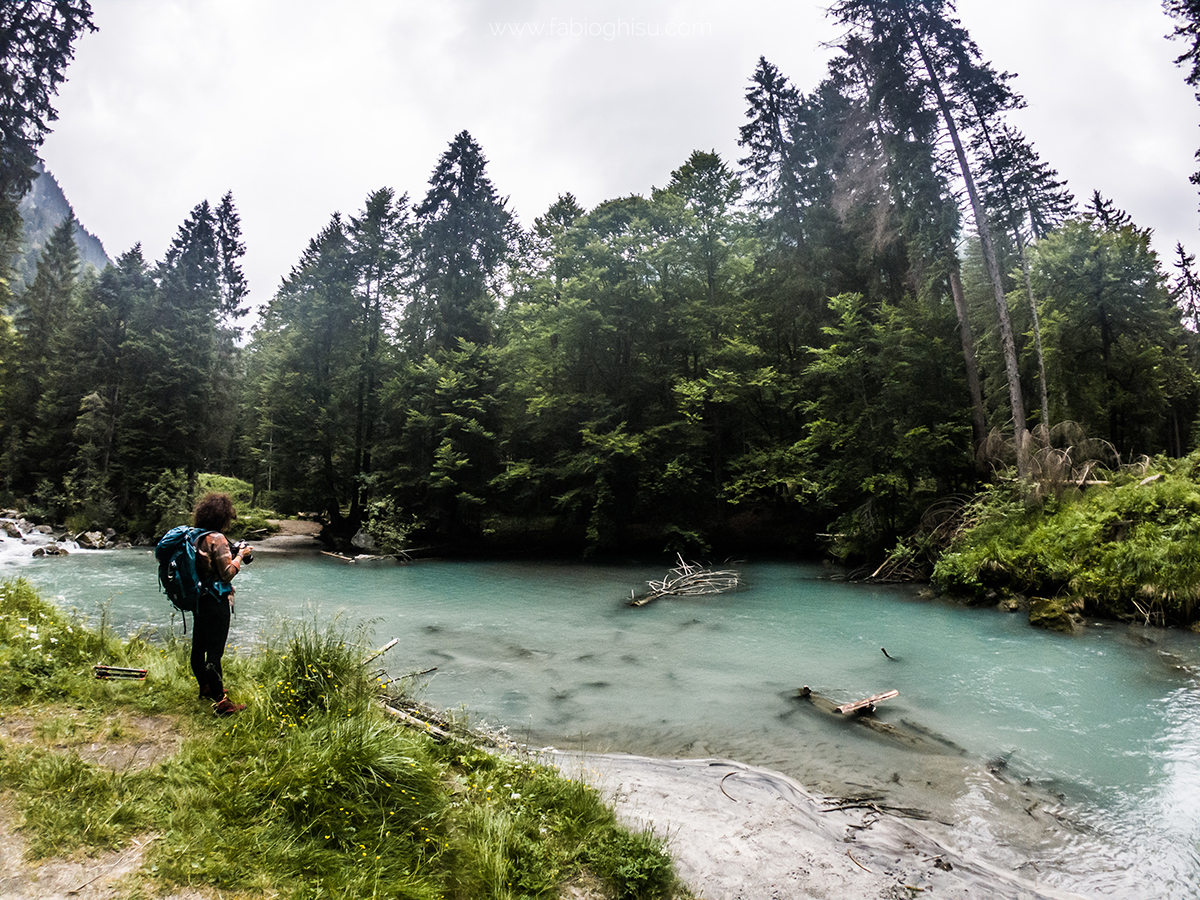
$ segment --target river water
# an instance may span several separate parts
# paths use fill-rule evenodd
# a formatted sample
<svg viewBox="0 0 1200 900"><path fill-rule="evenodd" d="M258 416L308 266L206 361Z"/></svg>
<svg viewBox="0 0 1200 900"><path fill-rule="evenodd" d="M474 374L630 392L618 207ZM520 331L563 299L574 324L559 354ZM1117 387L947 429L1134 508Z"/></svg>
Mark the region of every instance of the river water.
<svg viewBox="0 0 1200 900"><path fill-rule="evenodd" d="M774 562L739 563L743 586L736 593L692 599L664 598L640 609L626 605L631 592L666 573L663 566L514 562L343 563L320 554L261 554L240 574L231 645L256 645L288 621L370 623L369 646L400 639L382 662L393 676L436 667L423 681L423 700L508 730L518 741L584 751L729 758L782 771L820 792L836 796L871 794L887 805L919 808L931 816L927 827L947 842L1044 884L1090 897L1190 899L1200 895L1200 634L1099 623L1072 637L1031 629L1024 615L968 608L922 596L913 588L853 585L831 579L821 567ZM156 589L154 561L145 550L75 553L65 558L33 560L0 542L0 578L22 574L68 610L126 631L171 628L170 605ZM900 695L879 705L877 720L920 739L917 746L820 712L794 695L801 684L840 702L896 688Z"/></svg>

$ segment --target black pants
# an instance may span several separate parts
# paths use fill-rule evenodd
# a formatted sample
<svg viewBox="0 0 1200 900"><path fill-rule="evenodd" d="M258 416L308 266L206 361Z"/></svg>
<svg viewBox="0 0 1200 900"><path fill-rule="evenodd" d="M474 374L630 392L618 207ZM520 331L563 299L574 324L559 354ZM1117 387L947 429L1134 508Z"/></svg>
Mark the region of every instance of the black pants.
<svg viewBox="0 0 1200 900"><path fill-rule="evenodd" d="M229 631L231 614L227 599L217 597L207 591L202 591L194 618L191 657L191 667L200 687L201 696L206 695L215 701L224 697L221 662L225 649Z"/></svg>

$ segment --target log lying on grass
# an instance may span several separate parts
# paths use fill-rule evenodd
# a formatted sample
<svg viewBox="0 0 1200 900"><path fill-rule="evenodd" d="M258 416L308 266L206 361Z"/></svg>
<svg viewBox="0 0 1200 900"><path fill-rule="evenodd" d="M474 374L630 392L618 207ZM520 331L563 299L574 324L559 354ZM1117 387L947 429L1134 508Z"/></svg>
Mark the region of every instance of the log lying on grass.
<svg viewBox="0 0 1200 900"><path fill-rule="evenodd" d="M661 581L647 581L650 592L639 598L632 599L630 605L637 607L643 606L663 596L695 596L719 594L737 589L739 582L739 574L732 570L711 570L683 560L682 556L677 556L679 565L671 570Z"/></svg>
<svg viewBox="0 0 1200 900"><path fill-rule="evenodd" d="M445 730L430 722L383 702L384 711L406 725L427 733L439 741L447 741L452 740L452 735Z"/></svg>

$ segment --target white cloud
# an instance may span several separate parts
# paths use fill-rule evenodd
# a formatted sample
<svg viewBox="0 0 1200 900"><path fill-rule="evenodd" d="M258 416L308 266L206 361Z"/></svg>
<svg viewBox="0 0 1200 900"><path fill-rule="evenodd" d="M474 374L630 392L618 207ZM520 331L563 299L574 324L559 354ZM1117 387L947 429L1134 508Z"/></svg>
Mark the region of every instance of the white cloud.
<svg viewBox="0 0 1200 900"><path fill-rule="evenodd" d="M527 223L568 190L587 205L663 184L694 149L714 150L736 163L745 88L759 56L766 56L804 92L819 82L836 32L819 5L769 0L710 2L563 0L401 2L392 0L95 0L97 33L83 37L58 102L60 118L42 153L85 223L114 256L140 240L149 259L158 259L192 206L232 190L242 216L252 297L264 302L332 212L357 213L371 190L386 185L420 200L437 159L455 134L467 128L487 153L493 182ZM1196 102L1171 61L1180 49L1162 37L1171 29L1156 0L961 0L963 22L996 68L1019 72L1017 87L1030 102L1018 124L1080 197L1097 187L1159 233L1161 247L1194 242L1197 196L1187 180L1200 139Z"/></svg>

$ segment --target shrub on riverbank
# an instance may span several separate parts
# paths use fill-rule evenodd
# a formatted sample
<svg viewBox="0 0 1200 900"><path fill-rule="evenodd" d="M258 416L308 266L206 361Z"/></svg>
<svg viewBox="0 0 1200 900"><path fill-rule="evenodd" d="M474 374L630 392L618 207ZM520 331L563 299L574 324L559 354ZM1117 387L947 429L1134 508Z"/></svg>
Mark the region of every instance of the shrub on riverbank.
<svg viewBox="0 0 1200 900"><path fill-rule="evenodd" d="M1137 469L1109 475L1104 483L1048 501L1041 507L1026 507L1014 488L997 487L975 499L967 514L971 525L937 561L932 582L945 591L977 599L1013 593L1056 598L1084 612L1113 618L1134 619L1161 624L1186 624L1196 620L1200 609L1200 453L1182 460L1161 461L1155 470Z"/></svg>
<svg viewBox="0 0 1200 900"><path fill-rule="evenodd" d="M41 857L124 846L153 835L140 868L127 883L129 896L161 893L179 884L290 897L516 898L556 896L563 883L582 881L605 886L595 897L654 898L680 895L661 839L625 831L593 790L519 756L490 753L464 740L441 743L394 725L375 702L376 684L361 664L363 653L350 634L299 628L263 652L229 659L227 678L249 708L233 718L218 719L196 698L184 641L157 646L136 638L126 642L84 626L42 601L26 582L0 583L0 719L32 719L34 740L20 742L0 736L0 783L18 811L31 856ZM130 710L171 719L170 737L181 734L179 749L148 768L109 768L83 760L79 747L120 739ZM91 676L94 661L148 669L146 681L99 681Z"/></svg>

